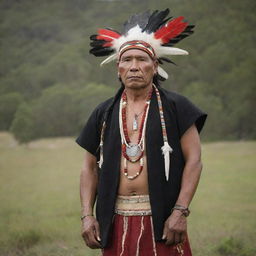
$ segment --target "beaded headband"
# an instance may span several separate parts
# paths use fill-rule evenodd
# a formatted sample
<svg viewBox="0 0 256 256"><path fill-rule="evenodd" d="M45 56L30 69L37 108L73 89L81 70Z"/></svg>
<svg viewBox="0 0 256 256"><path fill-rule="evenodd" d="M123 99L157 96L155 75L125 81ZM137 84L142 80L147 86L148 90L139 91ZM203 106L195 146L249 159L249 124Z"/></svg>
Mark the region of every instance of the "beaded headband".
<svg viewBox="0 0 256 256"><path fill-rule="evenodd" d="M129 41L125 43L120 47L119 52L119 61L120 59L122 54L126 51L130 49L138 49L144 51L153 59L154 59L156 55L155 54L154 50L151 46L151 45L143 41L139 40L132 40L134 41Z"/></svg>

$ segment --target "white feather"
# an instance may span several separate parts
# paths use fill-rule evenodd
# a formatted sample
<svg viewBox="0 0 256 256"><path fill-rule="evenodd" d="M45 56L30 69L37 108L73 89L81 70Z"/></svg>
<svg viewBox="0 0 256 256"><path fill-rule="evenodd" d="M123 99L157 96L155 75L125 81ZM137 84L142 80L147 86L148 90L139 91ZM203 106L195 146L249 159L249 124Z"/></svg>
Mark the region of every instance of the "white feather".
<svg viewBox="0 0 256 256"><path fill-rule="evenodd" d="M100 147L100 161L99 159L98 164L99 168L101 168L103 163L103 145L101 142Z"/></svg>
<svg viewBox="0 0 256 256"><path fill-rule="evenodd" d="M117 57L117 53L111 55L110 56L100 63L100 67L101 66L110 62L116 59Z"/></svg>
<svg viewBox="0 0 256 256"><path fill-rule="evenodd" d="M170 160L170 152L171 154L173 150L172 149L168 143L169 142L164 142L164 144L161 149L162 149L162 154L164 155L165 167L165 173L166 179L168 182L169 176Z"/></svg>
<svg viewBox="0 0 256 256"><path fill-rule="evenodd" d="M169 55L187 55L190 54L186 51L182 49L173 47L166 47L162 46L160 47L159 47L157 52L160 56Z"/></svg>
<svg viewBox="0 0 256 256"><path fill-rule="evenodd" d="M166 79L168 79L168 77L169 77L167 73L163 68L158 65L157 71L158 69L158 74L162 77Z"/></svg>
<svg viewBox="0 0 256 256"><path fill-rule="evenodd" d="M102 167L103 161L103 157L104 156L100 155L100 159L98 163L100 169Z"/></svg>

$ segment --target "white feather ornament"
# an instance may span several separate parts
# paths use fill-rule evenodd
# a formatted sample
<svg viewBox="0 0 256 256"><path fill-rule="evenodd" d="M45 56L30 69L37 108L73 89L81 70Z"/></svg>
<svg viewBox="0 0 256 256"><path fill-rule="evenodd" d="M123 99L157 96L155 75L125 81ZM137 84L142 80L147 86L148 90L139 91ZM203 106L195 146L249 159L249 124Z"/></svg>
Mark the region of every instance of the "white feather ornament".
<svg viewBox="0 0 256 256"><path fill-rule="evenodd" d="M165 47L161 46L163 47L159 47L157 51L157 53L159 56L170 55L186 55L190 54L186 51L182 49L173 47Z"/></svg>
<svg viewBox="0 0 256 256"><path fill-rule="evenodd" d="M165 168L165 173L166 179L168 182L169 176L170 160L170 154L171 154L173 150L168 143L169 142L164 142L164 144L161 149L162 151L163 156L164 154Z"/></svg>
<svg viewBox="0 0 256 256"><path fill-rule="evenodd" d="M116 59L117 59L117 53L111 55L110 56L100 63L100 67L101 66L110 62Z"/></svg>
<svg viewBox="0 0 256 256"><path fill-rule="evenodd" d="M158 65L157 70L158 74L162 77L166 79L168 79L168 77L169 77L167 73L163 68Z"/></svg>
<svg viewBox="0 0 256 256"><path fill-rule="evenodd" d="M98 164L99 168L101 168L103 163L103 143L101 143L100 146L100 161L99 159Z"/></svg>

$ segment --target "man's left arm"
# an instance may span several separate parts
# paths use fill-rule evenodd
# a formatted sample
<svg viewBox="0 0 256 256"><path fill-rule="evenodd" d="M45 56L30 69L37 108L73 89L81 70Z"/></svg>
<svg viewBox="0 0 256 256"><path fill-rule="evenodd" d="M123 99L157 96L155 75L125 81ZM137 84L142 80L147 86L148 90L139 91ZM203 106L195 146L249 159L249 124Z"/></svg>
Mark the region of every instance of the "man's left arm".
<svg viewBox="0 0 256 256"><path fill-rule="evenodd" d="M192 125L184 134L181 138L181 145L183 154L185 161L185 166L183 172L181 188L179 196L176 204L185 208L188 208L197 188L199 181L202 168L201 157L201 151L200 138L196 126ZM181 210L174 209L172 213L166 221L165 224L163 234L163 239L165 239L167 245L177 244L185 241L186 237L187 227L187 221L184 215Z"/></svg>

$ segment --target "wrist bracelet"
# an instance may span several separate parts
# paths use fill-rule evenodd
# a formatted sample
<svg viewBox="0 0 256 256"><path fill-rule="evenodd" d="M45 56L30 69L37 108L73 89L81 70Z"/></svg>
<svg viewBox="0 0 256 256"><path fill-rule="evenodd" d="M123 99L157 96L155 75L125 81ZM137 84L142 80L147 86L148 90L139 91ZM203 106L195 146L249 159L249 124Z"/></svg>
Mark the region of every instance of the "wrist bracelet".
<svg viewBox="0 0 256 256"><path fill-rule="evenodd" d="M89 216L95 216L92 214L88 214L81 216L80 220L81 219L82 220Z"/></svg>
<svg viewBox="0 0 256 256"><path fill-rule="evenodd" d="M190 210L187 208L183 206L179 205L175 205L172 209L172 213L174 209L175 210L178 210L182 212L182 216L183 215L186 217L188 217L190 213Z"/></svg>

